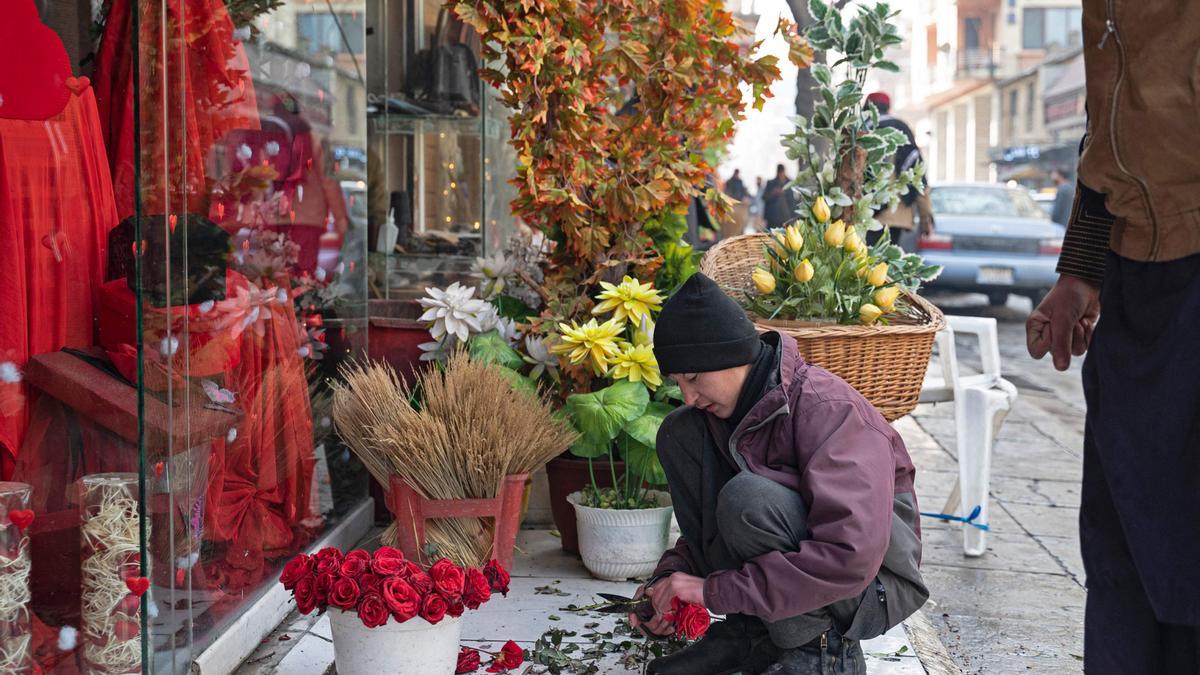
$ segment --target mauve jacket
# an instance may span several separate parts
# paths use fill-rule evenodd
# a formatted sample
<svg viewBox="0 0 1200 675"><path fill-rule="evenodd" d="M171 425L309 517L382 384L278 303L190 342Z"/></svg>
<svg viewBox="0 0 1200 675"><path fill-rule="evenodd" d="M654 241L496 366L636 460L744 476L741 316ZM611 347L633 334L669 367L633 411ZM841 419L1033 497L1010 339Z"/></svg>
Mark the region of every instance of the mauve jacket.
<svg viewBox="0 0 1200 675"><path fill-rule="evenodd" d="M717 571L706 578L703 594L707 608L718 614L741 613L775 621L807 613L862 593L877 575L883 583L888 601L888 626L894 626L922 605L928 595L918 570L921 550L918 514L913 486L915 470L901 437L863 396L840 378L803 360L792 337L772 332L763 337L779 351L780 370L769 389L727 439L724 424L708 424L720 447L728 447L738 466L799 492L809 508L808 520L811 536L794 552L772 552L746 562L740 569ZM693 569L687 542L681 539L663 555L655 574Z"/></svg>

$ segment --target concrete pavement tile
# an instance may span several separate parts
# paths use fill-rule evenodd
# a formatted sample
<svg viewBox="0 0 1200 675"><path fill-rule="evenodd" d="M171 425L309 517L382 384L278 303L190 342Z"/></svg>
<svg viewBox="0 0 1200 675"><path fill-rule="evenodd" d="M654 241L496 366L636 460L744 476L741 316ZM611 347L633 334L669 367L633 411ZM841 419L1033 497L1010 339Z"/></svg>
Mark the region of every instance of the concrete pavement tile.
<svg viewBox="0 0 1200 675"><path fill-rule="evenodd" d="M327 639L332 640L332 636L329 617L327 614L321 616L319 620L311 627L309 632L313 634Z"/></svg>
<svg viewBox="0 0 1200 675"><path fill-rule="evenodd" d="M1082 670L1082 624L1050 623L1043 620L1015 620L952 614L948 617L938 614L931 617L952 657L962 665L964 673L985 675L1023 673L1036 673L1040 675L1079 674Z"/></svg>
<svg viewBox="0 0 1200 675"><path fill-rule="evenodd" d="M1073 481L1045 480L1037 480L1004 476L995 476L991 482L991 493L998 500L1008 504L1025 504L1038 506L1078 508L1080 503L1080 483Z"/></svg>
<svg viewBox="0 0 1200 675"><path fill-rule="evenodd" d="M1081 559L1080 544L1077 536L1059 537L1042 536L1037 538L1040 544L1048 550L1056 558L1057 562L1076 578L1077 582L1081 585L1086 584L1086 573Z"/></svg>
<svg viewBox="0 0 1200 675"><path fill-rule="evenodd" d="M1079 508L1063 507L1035 506L1016 503L1003 505L1006 511L1031 534L1068 537L1077 532L1079 512Z"/></svg>
<svg viewBox="0 0 1200 675"><path fill-rule="evenodd" d="M979 569L1018 572L1033 572L1047 574L1062 574L1065 570L1054 557L1027 535L992 532L987 536L988 552L982 557L967 557L962 554L962 532L948 529L934 529L924 528L923 533L922 565L957 566Z"/></svg>
<svg viewBox="0 0 1200 675"><path fill-rule="evenodd" d="M512 573L514 577L545 577L555 579L574 578L591 579L578 556L564 552L561 547L561 541L558 537L551 535L549 529L524 529L519 532L514 555Z"/></svg>
<svg viewBox="0 0 1200 675"><path fill-rule="evenodd" d="M1082 466L1079 460L1064 457L1063 459L1032 456L1029 452L1018 455L1007 454L998 449L993 453L992 472L993 477L1006 477L1042 480L1073 481L1082 482Z"/></svg>
<svg viewBox="0 0 1200 675"><path fill-rule="evenodd" d="M279 663L275 672L286 675L323 675L334 661L335 655L332 641L312 634L305 634Z"/></svg>
<svg viewBox="0 0 1200 675"><path fill-rule="evenodd" d="M927 584L934 592L932 599L937 605L935 609L926 611L933 617L942 613L960 614L1010 620L1040 621L1049 626L1067 624L1082 627L1083 609L1086 593L1066 574L1057 575L926 565L921 570Z"/></svg>

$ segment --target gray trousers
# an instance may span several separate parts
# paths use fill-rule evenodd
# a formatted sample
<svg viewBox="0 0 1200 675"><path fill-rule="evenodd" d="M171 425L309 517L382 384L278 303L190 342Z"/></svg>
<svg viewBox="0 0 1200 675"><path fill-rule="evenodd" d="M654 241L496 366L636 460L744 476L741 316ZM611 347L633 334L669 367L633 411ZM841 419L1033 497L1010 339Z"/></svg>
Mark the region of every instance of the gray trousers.
<svg viewBox="0 0 1200 675"><path fill-rule="evenodd" d="M736 468L728 452L719 450L707 428L701 413L672 419L678 425L670 431L679 443L659 455L667 477L677 521L691 552L698 576L706 576L716 571L740 568L744 562L773 551L793 552L799 549L800 542L811 538L807 523L808 507L799 493L763 477ZM778 647L789 649L806 645L830 629L853 640L882 634L886 628L886 606L881 583L876 579L862 594L805 614L765 624L771 638Z"/></svg>

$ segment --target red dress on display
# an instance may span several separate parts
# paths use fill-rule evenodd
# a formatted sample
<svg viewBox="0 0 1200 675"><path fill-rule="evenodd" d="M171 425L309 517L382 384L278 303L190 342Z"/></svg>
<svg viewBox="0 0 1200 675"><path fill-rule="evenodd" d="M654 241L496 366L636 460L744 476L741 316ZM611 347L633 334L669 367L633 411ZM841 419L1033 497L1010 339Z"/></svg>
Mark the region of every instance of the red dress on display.
<svg viewBox="0 0 1200 675"><path fill-rule="evenodd" d="M259 127L257 105L247 57L222 0L174 0L136 3L140 19L140 85L132 83L132 22L135 0L109 0L107 17L96 64L97 97L110 158L119 215L123 219L134 214L134 137L133 96L138 95L145 104L141 108L142 186L143 212L150 214L201 212L208 201L207 170L211 150L232 130ZM168 59L160 51L165 40Z"/></svg>
<svg viewBox="0 0 1200 675"><path fill-rule="evenodd" d="M94 95L86 78L71 78L62 41L39 21L32 0L17 0L5 9L5 20L0 23L0 61L24 66L0 69L0 240L0 407L0 473L9 478L28 423L28 389L21 381L21 371L30 356L67 347L83 348L92 345L95 295L102 281L107 233L118 221Z"/></svg>

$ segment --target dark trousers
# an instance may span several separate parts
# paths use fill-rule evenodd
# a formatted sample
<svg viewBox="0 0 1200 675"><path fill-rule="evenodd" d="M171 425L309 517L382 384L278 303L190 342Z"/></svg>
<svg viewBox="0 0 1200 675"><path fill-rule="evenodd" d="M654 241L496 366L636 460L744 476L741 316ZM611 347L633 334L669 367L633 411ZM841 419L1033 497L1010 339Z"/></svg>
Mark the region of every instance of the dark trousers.
<svg viewBox="0 0 1200 675"><path fill-rule="evenodd" d="M1083 384L1088 406L1080 519L1080 542L1088 589L1085 617L1085 672L1102 675L1200 673L1200 593L1195 582L1200 565L1200 374L1200 353L1195 347L1200 328L1200 255L1159 264L1130 261L1110 253L1106 264L1101 316L1083 370Z"/></svg>
<svg viewBox="0 0 1200 675"><path fill-rule="evenodd" d="M802 541L810 538L807 522L808 507L798 493L768 479L736 468L728 452L719 450L704 422L703 413L694 413L671 421L681 427L672 429L672 435L681 441L673 451L660 456L667 477L677 520L691 551L696 575L703 577L720 570L737 569L746 561L773 551L796 551ZM853 661L861 661L861 649L856 640L842 639L838 623L843 630L861 609L870 614L859 626L875 624L881 634L886 627L886 607L881 586L876 579L861 595L809 613L765 624L772 641L784 650L809 645L819 649L821 635L839 652Z"/></svg>

